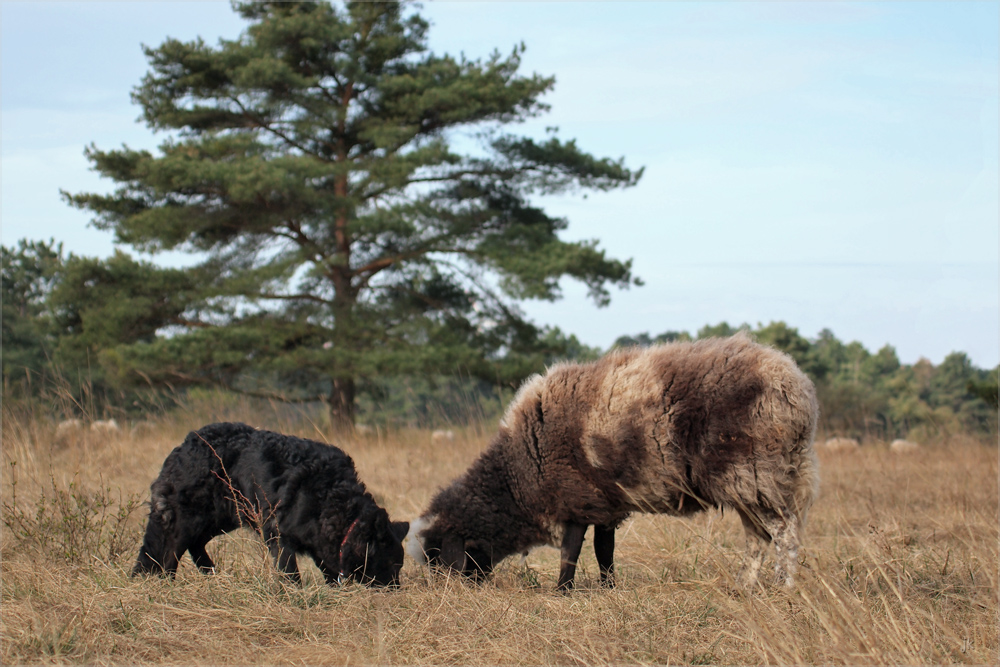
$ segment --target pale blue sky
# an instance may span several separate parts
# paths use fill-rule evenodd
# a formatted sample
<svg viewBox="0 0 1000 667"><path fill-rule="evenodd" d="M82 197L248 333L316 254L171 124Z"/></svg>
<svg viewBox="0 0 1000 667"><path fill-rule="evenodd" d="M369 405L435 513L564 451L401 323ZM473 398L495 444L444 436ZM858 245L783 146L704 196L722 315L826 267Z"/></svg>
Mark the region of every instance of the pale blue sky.
<svg viewBox="0 0 1000 667"><path fill-rule="evenodd" d="M535 322L558 325L590 344L606 347L621 334L697 329L707 323L784 320L810 338L827 326L842 340L859 340L871 350L892 343L905 363L926 356L936 363L952 350L966 351L979 367L996 366L1000 344L998 241L998 2L771 3L585 2L428 2L421 12L432 21L431 50L478 58L525 41L524 71L557 76L550 113L520 130L539 136L549 124L594 154L625 158L630 167L647 167L640 185L627 191L541 200L548 211L569 218L568 238L598 238L613 257L630 258L646 286L613 294L611 307L597 310L585 297L585 289L565 280L563 301L524 305ZM244 26L226 2L9 2L0 3L0 101L2 105L2 239L6 246L21 238L57 238L79 254L107 256L112 250L111 236L88 227L88 215L63 205L57 191L105 191L112 186L92 175L82 154L85 144L155 148L161 139L142 126L128 94L148 69L139 44L157 45L167 38L234 38Z"/></svg>

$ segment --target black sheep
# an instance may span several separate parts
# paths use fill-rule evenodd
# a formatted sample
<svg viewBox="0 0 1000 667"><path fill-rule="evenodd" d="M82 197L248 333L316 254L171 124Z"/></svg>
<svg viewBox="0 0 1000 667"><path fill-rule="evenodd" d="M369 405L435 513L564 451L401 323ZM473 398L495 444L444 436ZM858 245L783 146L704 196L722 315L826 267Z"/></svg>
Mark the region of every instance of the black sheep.
<svg viewBox="0 0 1000 667"><path fill-rule="evenodd" d="M242 423L217 423L189 433L184 442L167 456L160 474L151 486L150 516L143 542L132 575L149 573L175 575L179 560L187 550L202 573L214 572L214 564L204 549L210 539L244 525L261 532L278 567L293 581L299 581L296 553L311 555L329 584L349 578L375 586L396 586L403 561L402 539L408 528L407 522L391 522L385 509L380 508L358 479L352 459L339 448L318 442L254 428Z"/></svg>

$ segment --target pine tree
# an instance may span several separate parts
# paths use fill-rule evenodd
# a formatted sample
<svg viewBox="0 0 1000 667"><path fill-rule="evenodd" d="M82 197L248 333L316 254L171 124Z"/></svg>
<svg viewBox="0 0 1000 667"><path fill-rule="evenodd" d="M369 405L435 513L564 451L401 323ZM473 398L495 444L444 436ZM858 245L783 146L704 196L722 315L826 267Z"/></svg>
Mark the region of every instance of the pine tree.
<svg viewBox="0 0 1000 667"><path fill-rule="evenodd" d="M306 3L250 2L233 6L250 23L239 39L216 45L171 40L145 51L152 68L132 95L150 129L170 133L157 154L129 149L85 151L96 170L119 184L113 195L63 193L69 203L96 213L95 226L114 232L116 241L149 252L179 249L198 254L199 295L170 336L116 347L102 358L121 375L174 383L215 383L250 392L284 387L283 397L325 395L335 428L352 424L357 379L379 374L454 370L513 380L536 369L541 336L516 307L517 299L558 299L561 276L583 281L599 306L609 302L608 286L636 285L630 262L608 258L595 241L567 242L557 237L568 221L551 217L531 202L531 196L585 189L606 190L634 185L641 175L618 160L594 158L552 131L544 141L511 134L504 128L548 111L541 97L555 85L552 77L518 75L523 44L504 57L497 51L483 61L434 55L427 50L428 23L404 4L393 2Z"/></svg>

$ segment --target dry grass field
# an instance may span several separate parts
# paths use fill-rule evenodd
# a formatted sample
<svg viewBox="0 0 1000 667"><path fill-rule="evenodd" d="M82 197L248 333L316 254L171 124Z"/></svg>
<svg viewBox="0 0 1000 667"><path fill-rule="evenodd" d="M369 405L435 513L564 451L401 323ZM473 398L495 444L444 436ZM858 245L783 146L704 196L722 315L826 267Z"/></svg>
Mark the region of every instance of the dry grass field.
<svg viewBox="0 0 1000 667"><path fill-rule="evenodd" d="M849 454L821 454L823 491L810 516L798 585L791 593L772 585L744 593L732 589L744 542L737 516L710 512L689 520L637 515L618 531L618 588L601 591L589 536L573 594L556 594L557 551L544 548L531 553L525 566L512 557L481 587L427 573L408 560L401 590L380 593L357 586L326 587L309 559L303 560L304 586L286 585L275 573L257 536L246 530L214 540L208 548L220 571L212 577L201 576L186 557L175 581L129 579L128 572L139 546L149 485L166 455L190 429L218 419L240 419L261 427L325 439L309 422L241 405L218 407L181 410L135 434L54 442L54 423L5 410L2 434L2 663L184 664L371 663L553 664L557 663L816 664L996 664L998 660L998 462L996 445L969 440L935 443L907 456L894 455L876 442ZM338 443L352 455L366 484L394 518L415 518L435 490L463 471L490 438L488 426L458 432L454 444L433 446L427 431L377 433Z"/></svg>

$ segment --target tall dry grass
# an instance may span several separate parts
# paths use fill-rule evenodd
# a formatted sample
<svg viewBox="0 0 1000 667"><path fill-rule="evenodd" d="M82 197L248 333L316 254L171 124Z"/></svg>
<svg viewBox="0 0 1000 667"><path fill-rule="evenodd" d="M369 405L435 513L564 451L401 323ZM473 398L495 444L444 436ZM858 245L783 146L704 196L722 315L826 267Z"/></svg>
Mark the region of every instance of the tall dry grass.
<svg viewBox="0 0 1000 667"><path fill-rule="evenodd" d="M216 539L208 547L220 573L205 578L185 558L176 580L131 580L127 575L139 545L149 487L164 458L188 430L220 417L319 439L323 429L307 417L238 404L189 406L132 434L54 443L54 425L37 415L3 415L2 535L2 644L2 663L595 663L996 664L998 656L998 466L996 446L968 440L939 443L902 458L875 444L852 454L822 456L822 495L811 513L801 574L792 593L771 585L751 592L735 592L732 581L744 547L737 517L709 512L690 520L638 515L618 533L618 588L599 590L596 561L587 547L577 577L580 588L568 596L554 593L558 553L543 549L530 554L527 567L511 558L482 586L430 575L408 561L401 590L381 593L356 586L329 588L307 558L302 587L286 585L275 573L258 538L246 530ZM463 471L489 439L489 426L460 432L454 444L432 447L428 431L389 432L338 443L352 455L364 480L394 518L415 518L436 489Z"/></svg>

